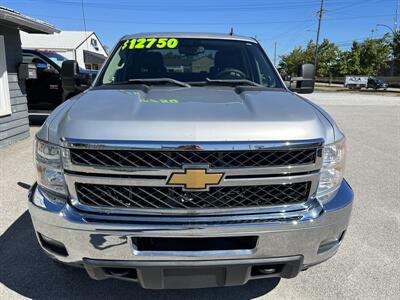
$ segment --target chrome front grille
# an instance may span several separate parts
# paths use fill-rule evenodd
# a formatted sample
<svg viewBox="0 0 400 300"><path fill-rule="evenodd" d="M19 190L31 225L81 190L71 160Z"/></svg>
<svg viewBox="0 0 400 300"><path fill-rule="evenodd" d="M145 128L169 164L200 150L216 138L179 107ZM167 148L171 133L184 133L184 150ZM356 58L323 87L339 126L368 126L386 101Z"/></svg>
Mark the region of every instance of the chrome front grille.
<svg viewBox="0 0 400 300"><path fill-rule="evenodd" d="M219 208L262 207L267 206L297 204L307 201L311 184L310 182L301 182L301 183L270 185L244 186L220 187L212 187L209 191L199 192L183 192L182 188L172 187L125 186L121 185L113 185L76 183L76 189L79 202L85 205L103 207L158 209Z"/></svg>
<svg viewBox="0 0 400 300"><path fill-rule="evenodd" d="M128 142L65 140L63 144L63 164L65 171L65 177L71 198L71 204L81 211L97 214L143 216L154 221L155 216L170 216L174 218L180 215L210 216L227 215L260 214L283 213L294 213L308 208L313 203L319 180L319 171L322 165L322 152L323 140L298 141L294 142L215 143L183 144L172 142L157 143L147 142L138 143ZM210 186L209 190L195 191L185 191L181 187L169 185L168 181L173 173L181 173L184 169L197 167L214 170L224 174L223 179L215 186Z"/></svg>
<svg viewBox="0 0 400 300"><path fill-rule="evenodd" d="M222 220L215 218L208 218L205 220L194 218L159 218L156 220L149 218L142 218L139 220L132 218L128 218L118 219L108 216L104 216L100 219L97 215L96 217L85 217L85 221L92 223L124 224L139 225L147 224L156 225L165 225L169 226L180 225L190 226L201 225L226 225L251 224L256 224L254 223L263 224L261 223L293 222L301 220L301 216L274 217L267 218L260 216L253 216L250 218L244 218L240 219L229 217Z"/></svg>
<svg viewBox="0 0 400 300"><path fill-rule="evenodd" d="M114 167L133 168L158 168L167 169L180 168L185 165L192 164L202 164L207 165L211 168L238 168L259 167L294 166L314 163L316 158L316 149L269 150L239 151L195 151L191 150L185 151L180 150L176 151L118 150L86 149L71 149L71 160L73 164L84 166Z"/></svg>

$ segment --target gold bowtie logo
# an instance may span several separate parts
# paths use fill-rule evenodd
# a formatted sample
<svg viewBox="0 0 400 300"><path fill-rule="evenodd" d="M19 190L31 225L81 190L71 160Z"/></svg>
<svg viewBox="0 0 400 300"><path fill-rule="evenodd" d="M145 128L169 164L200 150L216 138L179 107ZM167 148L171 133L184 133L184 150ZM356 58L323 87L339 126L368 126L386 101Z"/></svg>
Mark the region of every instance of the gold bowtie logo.
<svg viewBox="0 0 400 300"><path fill-rule="evenodd" d="M187 190L202 190L206 189L211 185L218 185L222 179L225 173L208 173L208 169L185 169L183 173L172 173L167 183L167 184L172 185L176 185L183 186Z"/></svg>

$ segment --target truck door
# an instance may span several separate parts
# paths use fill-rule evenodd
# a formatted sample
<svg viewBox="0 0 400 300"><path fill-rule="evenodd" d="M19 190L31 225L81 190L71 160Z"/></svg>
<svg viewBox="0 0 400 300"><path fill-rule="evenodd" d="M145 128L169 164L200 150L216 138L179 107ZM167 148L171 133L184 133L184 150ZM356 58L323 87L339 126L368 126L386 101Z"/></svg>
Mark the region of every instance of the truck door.
<svg viewBox="0 0 400 300"><path fill-rule="evenodd" d="M37 79L30 79L26 81L26 89L29 111L35 110L50 111L57 107L62 101L62 92L60 75L58 70L39 56L31 53L23 53L23 62L35 64L37 69Z"/></svg>

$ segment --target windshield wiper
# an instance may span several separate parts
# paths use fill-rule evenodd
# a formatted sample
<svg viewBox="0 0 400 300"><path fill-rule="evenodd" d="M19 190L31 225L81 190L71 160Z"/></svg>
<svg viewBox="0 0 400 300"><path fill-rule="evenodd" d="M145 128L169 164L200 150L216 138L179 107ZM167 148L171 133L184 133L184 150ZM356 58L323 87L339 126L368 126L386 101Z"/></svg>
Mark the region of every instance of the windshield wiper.
<svg viewBox="0 0 400 300"><path fill-rule="evenodd" d="M120 81L107 83L102 85L119 85L136 84L143 85L148 87L148 85L152 85L169 83L180 86L185 87L192 87L188 84L171 78L140 78L136 79L131 79L124 81Z"/></svg>
<svg viewBox="0 0 400 300"><path fill-rule="evenodd" d="M130 79L125 82L125 83L134 84L150 84L150 85L154 84L158 84L169 83L183 87L190 87L190 85L184 82L179 81L171 78L147 78L143 79Z"/></svg>
<svg viewBox="0 0 400 300"><path fill-rule="evenodd" d="M209 83L219 84L236 86L239 85L247 85L259 87L264 87L264 88L266 87L262 85L250 80L244 79L214 79L206 78L206 82Z"/></svg>

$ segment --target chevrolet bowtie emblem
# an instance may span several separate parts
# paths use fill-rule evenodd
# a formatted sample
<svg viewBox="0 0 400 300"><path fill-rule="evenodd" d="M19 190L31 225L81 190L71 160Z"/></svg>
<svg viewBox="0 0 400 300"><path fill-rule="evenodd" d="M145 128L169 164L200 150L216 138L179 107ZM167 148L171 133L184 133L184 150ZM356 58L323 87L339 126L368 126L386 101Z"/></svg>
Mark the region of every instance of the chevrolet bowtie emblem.
<svg viewBox="0 0 400 300"><path fill-rule="evenodd" d="M201 190L208 189L209 185L218 185L222 179L225 173L208 173L208 170L204 168L186 168L183 173L173 172L168 180L167 184L172 185L178 185L182 187L187 190Z"/></svg>

